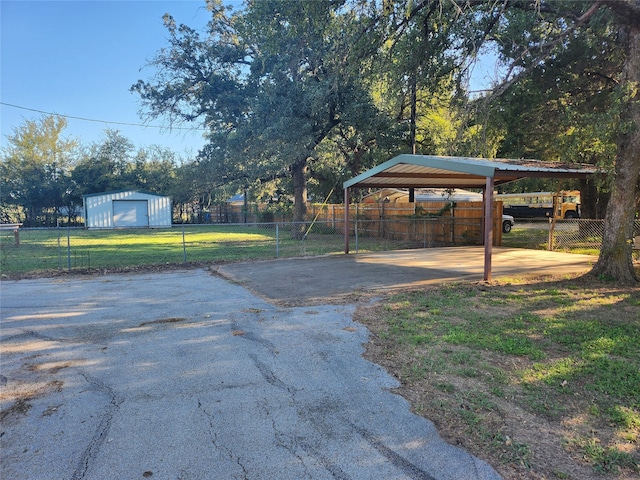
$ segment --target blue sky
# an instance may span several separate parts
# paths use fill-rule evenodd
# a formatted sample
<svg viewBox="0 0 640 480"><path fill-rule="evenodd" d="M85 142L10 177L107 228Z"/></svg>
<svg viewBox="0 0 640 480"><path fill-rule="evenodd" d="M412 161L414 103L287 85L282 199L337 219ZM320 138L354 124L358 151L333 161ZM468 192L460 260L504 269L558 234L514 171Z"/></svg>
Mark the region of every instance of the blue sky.
<svg viewBox="0 0 640 480"><path fill-rule="evenodd" d="M67 136L77 139L85 145L101 141L107 128L116 129L132 141L137 148L153 145L167 146L186 159L193 157L204 143L202 131L191 128L169 131L167 121L162 119L146 122L139 116L140 104L138 95L129 92L129 87L139 79L149 79L154 72L150 67L144 68L159 50L168 45L167 36L161 17L168 12L179 22L201 30L210 18L203 0L85 0L81 1L25 0L0 0L1 39L0 64L0 102L24 108L0 105L0 146L7 146L6 136L26 121L38 119L43 115L28 109L100 121L91 121L68 118ZM492 61L489 68L479 65L474 73L475 78L491 76ZM237 5L241 0L232 0ZM133 126L120 123L141 125Z"/></svg>
<svg viewBox="0 0 640 480"><path fill-rule="evenodd" d="M179 22L195 28L205 27L209 17L203 0L164 1L154 0L60 1L0 0L1 46L0 94L1 102L31 109L101 121L95 122L69 118L66 134L86 145L103 140L105 128L118 129L139 148L156 144L168 147L186 158L192 157L204 143L201 131L185 130L168 131L168 122L162 119L146 122L137 114L140 108L139 96L129 92L129 87L139 79L149 79L153 73L152 68L143 68L159 49L167 45L167 33L162 22L162 15L168 12ZM1 146L7 146L6 136L27 120L40 119L41 113L1 105ZM159 125L166 128L118 125L122 123Z"/></svg>

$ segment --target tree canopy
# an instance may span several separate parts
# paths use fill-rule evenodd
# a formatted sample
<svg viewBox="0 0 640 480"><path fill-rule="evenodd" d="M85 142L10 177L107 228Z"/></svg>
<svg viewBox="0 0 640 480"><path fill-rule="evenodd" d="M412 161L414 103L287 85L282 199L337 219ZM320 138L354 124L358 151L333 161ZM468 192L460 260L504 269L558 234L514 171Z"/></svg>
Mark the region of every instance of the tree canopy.
<svg viewBox="0 0 640 480"><path fill-rule="evenodd" d="M160 52L152 64L159 68L158 75L150 82L140 80L131 89L139 93L151 116L169 114L170 118L188 121L197 119L208 125L210 145L201 152L202 161L218 165L218 182L236 181L246 184L289 177L295 200L295 220L304 219L309 174L325 172L326 164L319 165L319 146L330 139L336 147L341 146L344 162L363 163L362 150L370 148L384 116L373 102L362 70L368 66L358 55L358 36L363 30L362 17L344 1L288 2L267 0L247 3L242 11L230 15L218 1L207 2L213 15L204 38L184 25L177 26L168 14L164 19L170 35L170 47Z"/></svg>
<svg viewBox="0 0 640 480"><path fill-rule="evenodd" d="M483 41L493 42L505 66L506 74L487 97L481 100L501 125L493 120L493 127L502 132L504 137L499 150L517 156L539 155L545 159L592 163L603 167L609 171L608 183L602 186L611 193L606 212L603 242L600 256L593 273L631 283L637 282L632 261L631 242L637 204L640 169L640 96L640 4L633 0L601 0L586 2L549 0L544 2L505 2L501 4L482 1L461 3L461 15L485 26Z"/></svg>
<svg viewBox="0 0 640 480"><path fill-rule="evenodd" d="M50 210L55 220L60 214L61 209L71 206L73 189L70 174L78 145L76 141L64 138L62 134L67 124L66 119L55 116L46 116L36 121L26 121L21 127L14 129L14 133L8 136L9 145L3 152L0 167L0 203L2 207L2 222L15 221L15 208L20 207L24 210L24 226L35 226Z"/></svg>

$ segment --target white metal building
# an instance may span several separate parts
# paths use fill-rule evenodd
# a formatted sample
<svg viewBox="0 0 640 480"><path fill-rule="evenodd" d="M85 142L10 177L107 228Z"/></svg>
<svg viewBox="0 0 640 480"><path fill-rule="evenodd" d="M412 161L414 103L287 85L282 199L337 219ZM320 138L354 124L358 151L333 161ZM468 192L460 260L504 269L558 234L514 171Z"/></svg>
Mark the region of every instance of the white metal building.
<svg viewBox="0 0 640 480"><path fill-rule="evenodd" d="M85 227L90 228L111 228L170 227L172 223L172 209L170 197L135 191L118 191L83 196L83 207L85 219Z"/></svg>

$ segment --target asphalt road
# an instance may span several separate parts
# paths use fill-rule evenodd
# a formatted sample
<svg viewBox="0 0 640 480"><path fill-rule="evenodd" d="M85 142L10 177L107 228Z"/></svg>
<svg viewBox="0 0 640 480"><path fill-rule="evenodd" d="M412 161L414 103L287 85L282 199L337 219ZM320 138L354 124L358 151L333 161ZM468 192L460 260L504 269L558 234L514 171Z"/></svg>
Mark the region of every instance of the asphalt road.
<svg viewBox="0 0 640 480"><path fill-rule="evenodd" d="M378 366L361 358L368 330L352 321L353 305L277 307L258 298L241 286L200 269L160 273L11 281L1 282L1 386L0 478L17 480L64 479L416 479L499 479L493 468L462 450L442 442L431 423L411 413L405 400L389 391L398 383Z"/></svg>

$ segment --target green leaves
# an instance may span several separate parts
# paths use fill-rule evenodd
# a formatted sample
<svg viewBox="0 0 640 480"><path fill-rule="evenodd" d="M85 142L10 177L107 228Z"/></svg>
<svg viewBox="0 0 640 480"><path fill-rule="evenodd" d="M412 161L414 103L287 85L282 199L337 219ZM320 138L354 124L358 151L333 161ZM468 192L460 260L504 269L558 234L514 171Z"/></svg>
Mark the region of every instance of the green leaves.
<svg viewBox="0 0 640 480"><path fill-rule="evenodd" d="M72 185L70 175L70 171L77 153L77 141L63 138L63 132L67 125L66 119L51 115L35 121L26 121L22 126L15 129L13 135L8 136L9 145L2 153L2 162L0 166L0 200L4 216L3 221L23 222L27 226L34 226L45 217L51 214L50 221L54 222L62 208L71 206Z"/></svg>

